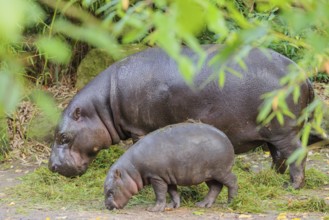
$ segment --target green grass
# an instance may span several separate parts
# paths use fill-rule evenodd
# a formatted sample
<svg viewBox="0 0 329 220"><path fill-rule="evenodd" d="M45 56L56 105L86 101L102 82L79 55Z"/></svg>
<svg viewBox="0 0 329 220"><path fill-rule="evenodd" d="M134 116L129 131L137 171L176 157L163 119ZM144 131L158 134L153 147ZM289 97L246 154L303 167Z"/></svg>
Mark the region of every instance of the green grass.
<svg viewBox="0 0 329 220"><path fill-rule="evenodd" d="M118 147L112 146L109 150L105 150L101 152L85 174L79 177L73 178L67 178L55 173L50 172L47 167L41 167L37 169L32 173L27 175L22 178L22 184L10 189L12 197L9 199L18 201L23 200L28 202L27 206L31 205L33 206L41 204L51 209L55 209L63 207L69 208L71 207L96 210L94 209L103 209L103 202L104 198L103 193L103 183L109 168L124 151Z"/></svg>
<svg viewBox="0 0 329 220"><path fill-rule="evenodd" d="M238 176L239 191L238 195L231 204L227 206L227 190L225 187L219 196L214 207L218 208L223 211L228 209L237 212L242 212L261 213L273 210L301 212L328 212L328 206L323 199L314 194L314 190L329 183L329 176L315 169L309 169L306 173L307 179L305 188L301 190L294 190L290 188L285 189L283 185L289 181L289 174L281 175L276 173L270 169L266 169L256 173L252 171L248 168L249 165L244 163L241 159L237 158L233 171ZM101 152L88 170L83 176L75 178L66 178L57 174L52 173L45 167L40 167L34 172L22 178L22 184L10 189L11 200L16 201L24 201L25 207L39 207L51 209L58 209L64 207L67 209L96 210L104 209L103 183L109 167L124 151L118 147L111 147L110 149ZM193 207L195 203L203 199L208 190L204 183L197 186L187 187L179 187L182 206ZM139 205L148 205L153 204L155 198L152 187L148 186L131 199L127 207ZM299 197L305 198L300 200Z"/></svg>

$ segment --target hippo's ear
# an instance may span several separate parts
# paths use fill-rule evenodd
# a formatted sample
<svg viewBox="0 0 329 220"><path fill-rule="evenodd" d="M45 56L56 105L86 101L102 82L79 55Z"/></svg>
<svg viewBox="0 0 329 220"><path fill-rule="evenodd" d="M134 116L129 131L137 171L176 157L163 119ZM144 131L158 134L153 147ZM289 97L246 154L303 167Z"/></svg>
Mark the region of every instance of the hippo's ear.
<svg viewBox="0 0 329 220"><path fill-rule="evenodd" d="M116 168L114 177L117 179L121 178L121 171L117 169Z"/></svg>
<svg viewBox="0 0 329 220"><path fill-rule="evenodd" d="M79 119L81 116L81 110L78 106L74 111L73 114L73 118L75 121L79 120Z"/></svg>

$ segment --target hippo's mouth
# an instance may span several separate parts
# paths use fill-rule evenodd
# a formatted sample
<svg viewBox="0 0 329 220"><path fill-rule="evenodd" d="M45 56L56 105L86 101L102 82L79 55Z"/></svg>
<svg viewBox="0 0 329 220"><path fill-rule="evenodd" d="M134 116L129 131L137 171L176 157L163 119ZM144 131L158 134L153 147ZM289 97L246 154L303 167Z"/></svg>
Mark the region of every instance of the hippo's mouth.
<svg viewBox="0 0 329 220"><path fill-rule="evenodd" d="M80 176L84 174L88 168L89 165L92 160L88 158L83 157L78 153L72 151L68 149L59 148L55 148L53 147L48 166L51 171L55 172L67 177L73 177Z"/></svg>
<svg viewBox="0 0 329 220"><path fill-rule="evenodd" d="M107 201L106 204L106 208L110 210L116 209L120 209L122 207L118 206L118 205L115 201L111 200L113 201Z"/></svg>
<svg viewBox="0 0 329 220"><path fill-rule="evenodd" d="M75 166L67 164L58 164L54 163L51 161L49 161L49 169L53 172L58 173L66 177L75 177L83 175L86 171L88 167L89 163L83 163L83 164L79 166Z"/></svg>

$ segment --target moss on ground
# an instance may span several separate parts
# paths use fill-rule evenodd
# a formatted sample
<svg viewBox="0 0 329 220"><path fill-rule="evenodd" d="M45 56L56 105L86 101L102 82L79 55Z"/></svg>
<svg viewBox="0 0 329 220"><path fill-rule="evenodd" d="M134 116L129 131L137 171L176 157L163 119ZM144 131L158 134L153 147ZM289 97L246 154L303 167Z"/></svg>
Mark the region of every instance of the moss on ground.
<svg viewBox="0 0 329 220"><path fill-rule="evenodd" d="M322 198L313 193L315 189L325 186L329 183L329 176L315 169L309 169L306 173L307 179L305 188L301 190L294 190L290 188L285 189L283 185L289 181L289 174L281 175L269 169L263 170L256 173L247 169L241 160L237 157L233 172L238 176L239 191L238 195L229 206L226 205L227 197L227 190L225 187L214 206L221 210L233 210L236 212L244 212L259 213L276 210L281 211L312 212L329 212L328 206ZM39 206L46 207L50 209L56 209L64 207L68 209L99 210L104 208L103 182L110 166L124 152L121 148L113 146L108 150L102 151L85 174L83 176L75 178L66 178L57 174L52 173L45 167L40 167L34 172L23 177L20 185L9 189L12 196L10 199L18 201L25 201L25 205L34 207ZM179 187L182 206L194 207L195 203L203 199L208 189L204 183L197 186L187 187ZM148 186L130 200L128 207L144 204L152 204L155 197L152 188ZM305 199L298 199L301 197Z"/></svg>

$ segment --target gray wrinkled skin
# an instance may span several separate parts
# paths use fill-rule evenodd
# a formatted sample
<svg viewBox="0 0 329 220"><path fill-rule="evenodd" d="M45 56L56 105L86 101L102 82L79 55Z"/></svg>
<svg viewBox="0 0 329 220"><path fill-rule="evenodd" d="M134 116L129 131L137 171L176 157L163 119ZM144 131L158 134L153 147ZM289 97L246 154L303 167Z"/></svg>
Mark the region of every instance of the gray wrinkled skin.
<svg viewBox="0 0 329 220"><path fill-rule="evenodd" d="M88 165L100 150L118 142L131 137L135 140L159 128L172 124L183 122L189 119L199 120L204 123L210 124L223 131L231 141L236 153L243 153L262 144L267 144L271 152L274 167L280 172L284 172L286 168L284 161L297 149L301 147L300 139L295 138L302 127L296 125L296 120L287 117L282 128L275 119L267 127L260 127L256 122L258 110L262 102L261 95L281 87L279 81L281 77L285 76L289 65L295 65L291 60L269 49L266 55L258 49L254 49L243 59L248 69L244 70L232 60L227 66L241 73L243 77L239 78L227 72L224 89L220 89L216 79L208 84L201 90L193 90L188 87L179 73L176 63L159 48L151 48L131 56L114 64L100 74L76 95L65 110L55 134L55 138L49 163L49 168L54 171L66 176L73 176L80 175L87 169ZM301 85L301 94L297 104L294 104L291 97L287 99L287 104L292 112L298 116L313 98L314 94L311 84L307 81ZM294 189L303 186L304 180L305 158L300 165L294 163L289 166L291 179ZM200 86L213 72L218 72L219 67L215 65L211 67L205 65L197 76L194 82L196 86ZM214 50L215 46L208 45L203 47L209 51L208 61L219 51ZM182 52L191 58L195 55L186 47Z"/></svg>
<svg viewBox="0 0 329 220"><path fill-rule="evenodd" d="M234 161L234 149L231 143L224 133L209 125L198 123L194 124L188 123L180 123L182 124L171 125L148 134L125 152L109 170L104 186L105 202L105 206L109 209L121 209L128 203L129 199L146 185L152 184L156 197L156 202L155 206L148 209L150 211L164 211L166 204L166 193L168 192L171 198L171 202L168 207L177 208L180 206L180 198L177 191L177 185L181 185L186 186L195 185L205 182L210 189L204 200L195 204L199 207L211 207L224 185L228 187L228 201L230 202L237 193L238 187L236 177L231 171Z"/></svg>

